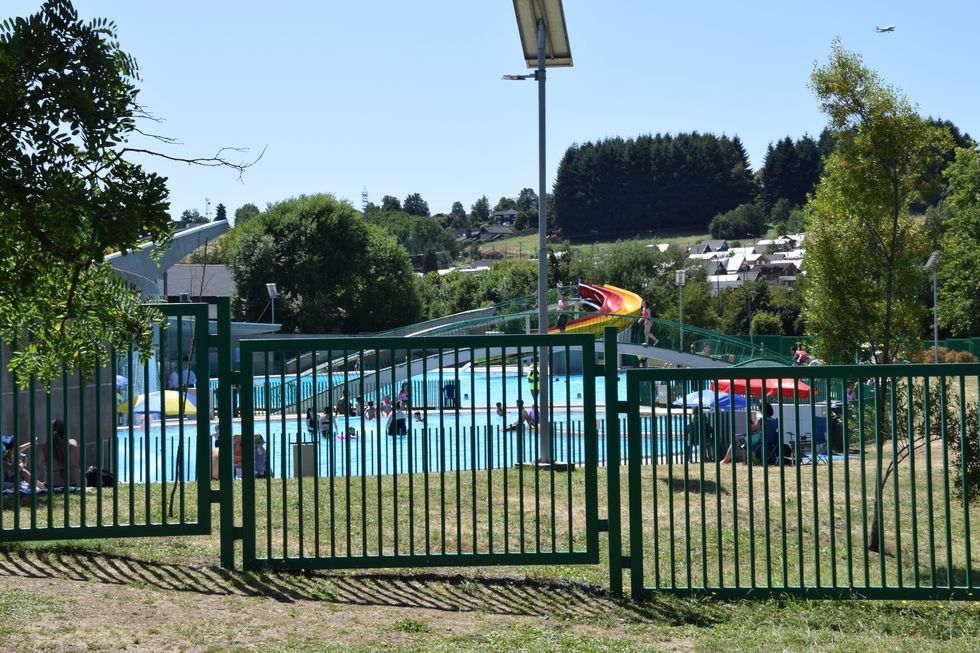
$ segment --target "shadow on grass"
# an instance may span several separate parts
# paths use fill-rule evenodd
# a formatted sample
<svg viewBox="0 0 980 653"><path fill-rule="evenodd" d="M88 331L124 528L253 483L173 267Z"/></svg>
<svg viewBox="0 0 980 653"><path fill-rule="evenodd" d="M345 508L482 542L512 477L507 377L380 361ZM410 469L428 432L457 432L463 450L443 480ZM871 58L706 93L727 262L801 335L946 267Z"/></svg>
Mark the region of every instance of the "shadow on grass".
<svg viewBox="0 0 980 653"><path fill-rule="evenodd" d="M0 548L0 578L51 578L74 581L155 588L160 590L215 595L261 596L282 602L321 601L338 605L383 606L452 611L466 611L557 619L618 620L676 625L686 624L708 626L722 619L721 614L708 603L663 597L638 603L613 599L601 588L582 582L424 572L252 572L230 571L216 566L189 566L142 560L131 557L61 546L24 550L10 545Z"/></svg>
<svg viewBox="0 0 980 653"><path fill-rule="evenodd" d="M677 493L698 494L713 495L720 489L716 482L710 480L696 479L689 479L686 481L682 478L665 479L665 477L662 481L669 486L672 492ZM721 487L721 494L726 496L730 494L727 488Z"/></svg>

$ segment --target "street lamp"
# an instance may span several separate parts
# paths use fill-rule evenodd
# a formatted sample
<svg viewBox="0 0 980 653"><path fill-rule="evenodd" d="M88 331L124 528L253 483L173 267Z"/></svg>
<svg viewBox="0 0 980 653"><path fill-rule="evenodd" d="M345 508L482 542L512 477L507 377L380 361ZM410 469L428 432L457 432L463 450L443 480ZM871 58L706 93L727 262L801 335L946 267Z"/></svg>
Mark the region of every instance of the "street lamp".
<svg viewBox="0 0 980 653"><path fill-rule="evenodd" d="M548 334L548 298L546 236L546 187L545 144L546 140L545 95L546 66L571 66L572 62L562 4L561 0L514 0L514 6L524 57L528 68L537 68L532 75L505 75L503 79L527 79L533 77L538 83L539 171L538 222L538 329L541 334ZM551 465L553 461L550 436L550 408L549 404L550 384L548 349L541 346L539 355L540 415L539 441L540 463Z"/></svg>
<svg viewBox="0 0 980 653"><path fill-rule="evenodd" d="M677 285L679 289L679 321L680 325L679 338L679 349L682 353L684 349L683 336L683 288L686 283L686 270L680 269L675 271L675 285Z"/></svg>
<svg viewBox="0 0 980 653"><path fill-rule="evenodd" d="M267 291L271 304L271 322L275 325L275 299L277 298L278 294L276 283L275 282L265 283Z"/></svg>
<svg viewBox="0 0 980 653"><path fill-rule="evenodd" d="M941 251L937 250L932 252L928 260L924 266L924 269L932 272L933 280L934 338L934 362L939 363L938 334L938 324L937 279L937 269Z"/></svg>

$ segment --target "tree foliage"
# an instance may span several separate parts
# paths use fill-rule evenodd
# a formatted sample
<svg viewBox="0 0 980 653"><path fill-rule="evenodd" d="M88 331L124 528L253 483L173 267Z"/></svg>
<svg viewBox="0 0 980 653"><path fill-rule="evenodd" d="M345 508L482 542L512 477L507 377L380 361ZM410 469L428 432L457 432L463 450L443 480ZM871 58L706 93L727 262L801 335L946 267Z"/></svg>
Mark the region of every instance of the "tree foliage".
<svg viewBox="0 0 980 653"><path fill-rule="evenodd" d="M751 200L756 192L746 153L738 137L692 134L644 136L628 140L617 138L571 146L565 153L559 166L553 192L553 211L549 211L549 217L566 238L576 239L598 234L629 236L661 229L696 229L705 227L712 217Z"/></svg>
<svg viewBox="0 0 980 653"><path fill-rule="evenodd" d="M945 171L949 186L949 196L944 204L947 208L948 215L945 220L946 231L942 239L942 253L938 272L939 292L939 320L955 337L964 337L980 335L980 278L977 274L977 263L980 258L980 150L973 148L959 148L955 160Z"/></svg>
<svg viewBox="0 0 980 653"><path fill-rule="evenodd" d="M438 260L448 264L455 256L457 247L451 230L438 218L413 215L400 211L385 212L380 210L368 210L365 217L368 222L375 224L394 236L412 257L422 257L430 251Z"/></svg>
<svg viewBox="0 0 980 653"><path fill-rule="evenodd" d="M340 202L330 195L313 195L294 198L271 205L266 211L236 230L230 245L232 274L235 282L233 308L238 319L257 321L269 303L265 284L273 280L279 286L276 315L284 330L306 333L346 333L373 332L417 321L421 314L421 298L406 252L396 239L378 226L365 222L348 202Z"/></svg>
<svg viewBox="0 0 980 653"><path fill-rule="evenodd" d="M27 324L33 337L16 348L10 366L22 379L33 372L45 382L62 373L62 360L88 371L107 356L105 342L124 348L132 338L146 352L157 313L140 305L140 296L128 288L103 260L107 251L126 251L149 239L165 245L173 234L164 179L127 160L127 144L142 113L137 102L138 69L135 61L118 47L116 25L102 18L83 23L68 0L48 0L34 16L5 20L0 27L0 226L0 337L15 340Z"/></svg>
<svg viewBox="0 0 980 653"><path fill-rule="evenodd" d="M535 265L525 259L507 259L495 263L490 270L482 273L464 273L455 271L443 276L433 273L426 274L422 281L426 302L426 314L428 318L435 318L458 312L470 310L535 294L537 286L537 270ZM533 304L529 304L523 308L530 308Z"/></svg>
<svg viewBox="0 0 980 653"><path fill-rule="evenodd" d="M235 212L235 221L234 226L237 227L243 225L250 220L260 214L260 211L254 203L247 203L239 207Z"/></svg>
<svg viewBox="0 0 980 653"><path fill-rule="evenodd" d="M197 209L185 209L182 213L178 221L179 229L185 229L197 225L207 223L208 221L206 217L201 215Z"/></svg>
<svg viewBox="0 0 980 653"><path fill-rule="evenodd" d="M419 193L414 193L407 196L404 201L403 206L404 212L410 215L417 216L427 217L430 215L429 206Z"/></svg>
<svg viewBox="0 0 980 653"><path fill-rule="evenodd" d="M396 197L389 195L385 195L382 200L381 210L386 212L393 211L402 211L401 201Z"/></svg>
<svg viewBox="0 0 980 653"><path fill-rule="evenodd" d="M760 193L765 208L769 210L781 199L788 201L790 205L801 206L806 203L808 194L812 192L820 178L823 157L831 152L821 150L821 143L827 146L831 139L821 138L819 143L809 136L805 135L795 142L788 136L768 146L764 161L759 173Z"/></svg>
<svg viewBox="0 0 980 653"><path fill-rule="evenodd" d="M882 83L875 72L865 67L860 57L835 43L828 65L814 69L812 86L837 136L837 149L825 161L825 171L811 204L806 260L809 280L805 311L808 331L820 356L831 361L848 361L863 341L879 344L885 361L890 361L895 350L918 340L922 309L917 295L922 283L925 239L908 214L908 205L922 187L924 175L933 156L948 145L948 133L927 123L898 91Z"/></svg>
<svg viewBox="0 0 980 653"><path fill-rule="evenodd" d="M757 201L740 205L732 210L715 216L709 224L709 230L712 238L730 240L742 238L758 238L765 232L766 214L762 206Z"/></svg>
<svg viewBox="0 0 980 653"><path fill-rule="evenodd" d="M484 195L477 200L472 204L470 215L472 219L479 223L485 222L489 219L491 214L489 202L486 196Z"/></svg>
<svg viewBox="0 0 980 653"><path fill-rule="evenodd" d="M216 211L214 221L216 222L220 221L227 220L227 209L223 203L219 203L216 207Z"/></svg>

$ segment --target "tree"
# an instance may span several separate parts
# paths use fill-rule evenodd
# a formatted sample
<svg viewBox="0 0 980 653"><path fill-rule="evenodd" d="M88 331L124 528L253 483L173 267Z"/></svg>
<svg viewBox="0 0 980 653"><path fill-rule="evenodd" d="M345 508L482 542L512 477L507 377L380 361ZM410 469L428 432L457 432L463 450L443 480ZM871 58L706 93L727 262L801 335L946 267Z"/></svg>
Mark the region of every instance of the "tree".
<svg viewBox="0 0 980 653"><path fill-rule="evenodd" d="M774 313L766 311L759 311L752 316L751 325L751 333L757 335L778 335L782 334L782 322L779 316Z"/></svg>
<svg viewBox="0 0 980 653"><path fill-rule="evenodd" d="M918 342L923 311L917 295L923 281L922 263L925 255L925 237L908 215L909 204L928 183L927 172L934 157L949 148L949 132L924 120L898 91L883 84L875 72L865 67L860 57L835 42L828 65L815 69L811 79L814 90L837 135L837 150L826 159L824 174L809 207L811 212L806 258L808 283L805 306L808 333L813 339L816 352L830 361L846 361L863 341L880 346L882 363L890 363L900 343ZM875 508L868 539L870 551L880 552L885 474L875 484ZM875 441L879 460L890 431L884 408L888 388L879 383L875 420L881 428Z"/></svg>
<svg viewBox="0 0 980 653"><path fill-rule="evenodd" d="M458 247L451 231L439 218L415 216L401 211L387 212L368 211L366 218L368 222L376 224L395 237L411 256L423 255L430 250L448 262L455 254Z"/></svg>
<svg viewBox="0 0 980 653"><path fill-rule="evenodd" d="M178 220L179 228L184 229L188 228L194 225L208 223L207 218L201 215L197 209L187 209L182 212L180 219Z"/></svg>
<svg viewBox="0 0 980 653"><path fill-rule="evenodd" d="M818 143L809 136L805 135L794 142L789 136L777 142L775 146L769 145L759 176L761 185L760 194L765 208L770 211L780 199L785 199L792 205L802 205L806 202L807 194L811 192L818 181L822 168L822 155Z"/></svg>
<svg viewBox="0 0 980 653"><path fill-rule="evenodd" d="M436 254L433 250L430 249L425 252L423 259L422 266L423 273L434 272L438 270L438 260Z"/></svg>
<svg viewBox="0 0 980 653"><path fill-rule="evenodd" d="M354 333L381 330L417 321L421 313L421 295L406 252L396 239L378 226L365 222L348 202L340 202L329 194L296 197L274 204L242 228L230 233L234 237L230 246L232 274L235 282L234 309L239 319L257 322L269 304L265 284L274 280L278 285L277 316L285 330L306 333Z"/></svg>
<svg viewBox="0 0 980 653"><path fill-rule="evenodd" d="M62 374L64 364L86 373L109 358L106 343L125 349L133 342L142 354L149 354L153 325L162 319L158 311L140 305L141 296L130 289L103 260L106 252L131 250L141 243L153 240L159 252L167 247L173 231L164 179L127 159L133 154L154 156L204 166L229 166L241 172L253 164L234 164L220 156L186 159L129 144L130 137L139 132L138 120L150 118L138 101L138 68L134 59L119 48L116 24L102 18L83 23L69 0L46 0L37 14L2 22L0 30L0 337L19 340L27 324L33 337L18 347L8 365L22 381L33 372L43 383Z"/></svg>
<svg viewBox="0 0 980 653"><path fill-rule="evenodd" d="M494 212L502 211L510 209L516 209L517 203L513 198L507 197L501 197L498 201L494 207Z"/></svg>
<svg viewBox="0 0 980 653"><path fill-rule="evenodd" d="M381 209L386 212L393 211L401 211L402 207L400 201L396 197L389 195L385 195L382 199Z"/></svg>
<svg viewBox="0 0 980 653"><path fill-rule="evenodd" d="M223 203L219 203L216 208L216 214L214 220L216 222L222 221L227 219L227 211L225 206Z"/></svg>
<svg viewBox="0 0 980 653"><path fill-rule="evenodd" d="M484 222L488 220L490 216L490 211L489 202L486 196L482 195L471 207L471 215L476 222Z"/></svg>
<svg viewBox="0 0 980 653"><path fill-rule="evenodd" d="M452 205L451 214L455 220L459 221L466 217L466 213L462 203L459 201L455 201Z"/></svg>
<svg viewBox="0 0 980 653"><path fill-rule="evenodd" d="M740 205L732 210L714 217L709 224L709 230L713 238L722 239L752 238L761 236L765 228L766 214L762 207L758 203L754 202Z"/></svg>
<svg viewBox="0 0 980 653"><path fill-rule="evenodd" d="M406 196L403 206L404 212L410 215L428 217L430 214L428 203L424 201L419 193L414 193Z"/></svg>
<svg viewBox="0 0 980 653"><path fill-rule="evenodd" d="M553 225L566 238L594 237L598 234L613 236L629 236L658 229L693 228L707 224L712 217L752 200L757 192L745 150L738 138L692 133L691 134L644 136L629 140L615 138L600 142L570 146L560 162L551 198L553 209L548 211Z"/></svg>
<svg viewBox="0 0 980 653"><path fill-rule="evenodd" d="M816 69L811 77L814 90L837 135L837 150L826 159L824 175L809 206L810 220L806 259L809 281L805 303L808 332L820 357L832 361L847 362L863 341L878 344L886 361L891 361L898 343L918 342L922 310L918 297L925 251L923 234L908 217L908 205L922 185L924 173L935 153L946 148L950 138L944 129L929 125L897 90L883 84L875 72L865 67L860 57L835 42L829 64Z"/></svg>
<svg viewBox="0 0 980 653"><path fill-rule="evenodd" d="M260 214L260 211L256 205L252 203L247 203L239 207L235 212L235 219L234 226L237 227L243 225L250 220Z"/></svg>
<svg viewBox="0 0 980 653"><path fill-rule="evenodd" d="M139 115L136 62L117 46L116 25L102 18L83 23L68 0L47 0L36 15L3 22L0 31L0 187L0 336L9 341L19 340L24 324L31 324L32 339L16 349L9 365L22 381L31 373L46 382L61 374L64 360L87 372L108 356L105 342L124 349L133 337L141 351L148 351L157 312L140 305L140 295L130 290L103 260L106 251L127 251L146 239L165 245L173 234L164 179L125 159L128 141Z"/></svg>
<svg viewBox="0 0 980 653"><path fill-rule="evenodd" d="M942 254L937 275L941 290L939 294L939 319L943 327L948 329L956 337L980 336L980 286L976 272L977 259L980 254L980 151L975 148L959 148L955 160L945 171L950 189L947 204L946 232L942 239Z"/></svg>

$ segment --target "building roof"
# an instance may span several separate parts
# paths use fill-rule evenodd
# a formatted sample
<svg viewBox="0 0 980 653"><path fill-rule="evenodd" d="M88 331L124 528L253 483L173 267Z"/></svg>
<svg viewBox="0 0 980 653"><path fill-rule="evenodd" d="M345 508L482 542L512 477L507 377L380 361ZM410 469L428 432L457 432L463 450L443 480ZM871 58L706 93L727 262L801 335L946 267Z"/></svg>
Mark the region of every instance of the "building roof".
<svg viewBox="0 0 980 653"><path fill-rule="evenodd" d="M230 269L223 265L211 264L207 265L197 264L177 264L166 270L166 281L167 295L174 298L182 293L188 293L192 298L202 297L221 297L230 296L234 285Z"/></svg>
<svg viewBox="0 0 980 653"><path fill-rule="evenodd" d="M510 235L514 233L513 229L508 226L487 225L489 226L482 227L480 231L483 232L496 235Z"/></svg>

